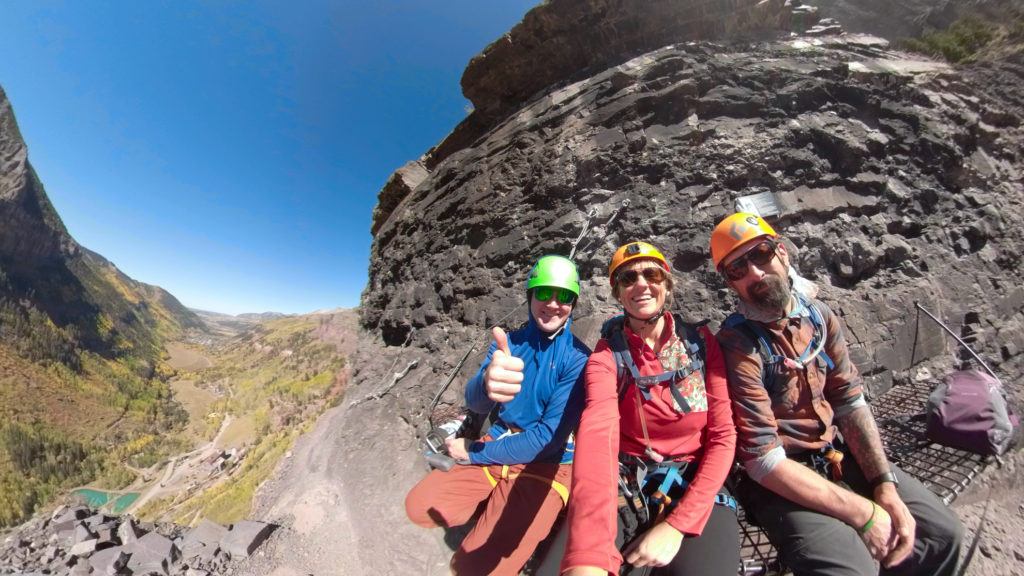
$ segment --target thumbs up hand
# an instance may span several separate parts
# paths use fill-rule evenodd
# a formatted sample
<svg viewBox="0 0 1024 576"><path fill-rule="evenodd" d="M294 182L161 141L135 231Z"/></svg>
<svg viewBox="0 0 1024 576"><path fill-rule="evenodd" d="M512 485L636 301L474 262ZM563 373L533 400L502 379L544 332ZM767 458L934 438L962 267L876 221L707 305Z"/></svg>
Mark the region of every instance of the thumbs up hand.
<svg viewBox="0 0 1024 576"><path fill-rule="evenodd" d="M519 391L524 377L523 373L524 363L520 358L511 355L506 333L499 327L493 327L492 334L497 346L492 355L490 364L485 375L485 387L489 398L496 402L504 403L512 400Z"/></svg>

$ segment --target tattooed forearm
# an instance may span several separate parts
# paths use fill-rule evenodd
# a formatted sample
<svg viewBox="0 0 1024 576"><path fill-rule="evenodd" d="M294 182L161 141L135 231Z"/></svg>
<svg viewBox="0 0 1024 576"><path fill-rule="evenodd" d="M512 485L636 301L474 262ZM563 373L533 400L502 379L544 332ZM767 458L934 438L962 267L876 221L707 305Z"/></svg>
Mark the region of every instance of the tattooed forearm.
<svg viewBox="0 0 1024 576"><path fill-rule="evenodd" d="M870 480L891 469L885 455L878 429L872 414L868 406L862 406L835 421L852 454L862 470L866 479Z"/></svg>

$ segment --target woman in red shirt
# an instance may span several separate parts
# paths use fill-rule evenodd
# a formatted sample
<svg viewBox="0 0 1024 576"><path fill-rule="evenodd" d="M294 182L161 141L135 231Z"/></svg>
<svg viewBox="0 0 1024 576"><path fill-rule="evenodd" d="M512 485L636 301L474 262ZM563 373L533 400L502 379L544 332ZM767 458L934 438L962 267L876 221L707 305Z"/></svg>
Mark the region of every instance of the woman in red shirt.
<svg viewBox="0 0 1024 576"><path fill-rule="evenodd" d="M633 242L617 249L609 269L613 295L623 307L626 317L610 320L585 368L586 406L578 429L568 519L568 544L560 567L564 575L617 574L624 561L635 568L656 567L656 574L735 575L740 562L735 500L722 487L733 461L736 435L727 392L723 359L714 337L706 327L676 326L683 321L666 310L672 301L673 280L668 262L656 248L644 242ZM638 518L638 527L625 519Z"/></svg>

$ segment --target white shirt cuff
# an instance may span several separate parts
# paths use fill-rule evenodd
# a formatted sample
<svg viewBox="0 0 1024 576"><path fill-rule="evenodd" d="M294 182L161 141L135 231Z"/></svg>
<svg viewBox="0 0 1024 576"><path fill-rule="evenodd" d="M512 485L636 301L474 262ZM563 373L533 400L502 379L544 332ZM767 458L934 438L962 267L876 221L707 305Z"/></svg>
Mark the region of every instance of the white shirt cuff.
<svg viewBox="0 0 1024 576"><path fill-rule="evenodd" d="M846 416L858 408L868 405L863 394L861 394L853 401L836 407L834 413L837 418Z"/></svg>
<svg viewBox="0 0 1024 576"><path fill-rule="evenodd" d="M785 451L782 446L777 446L762 456L748 461L744 463L744 468L750 478L759 483L766 476L777 466L787 458Z"/></svg>

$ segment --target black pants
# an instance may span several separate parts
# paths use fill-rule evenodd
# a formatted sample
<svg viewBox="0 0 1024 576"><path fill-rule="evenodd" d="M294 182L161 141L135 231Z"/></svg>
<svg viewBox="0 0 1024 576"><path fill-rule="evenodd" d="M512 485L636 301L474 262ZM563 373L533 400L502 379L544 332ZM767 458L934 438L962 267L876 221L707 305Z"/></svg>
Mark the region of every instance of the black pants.
<svg viewBox="0 0 1024 576"><path fill-rule="evenodd" d="M879 570L856 530L838 519L807 509L776 494L745 478L738 492L745 508L765 531L785 564L797 576L859 576L879 574L897 576L939 576L952 575L956 569L963 529L957 517L929 490L917 480L893 466L900 483L897 490L916 522L915 542L910 557L895 568ZM857 493L871 499L872 491L852 456L843 460L843 485Z"/></svg>
<svg viewBox="0 0 1024 576"><path fill-rule="evenodd" d="M727 506L715 505L708 522L700 536L684 538L679 551L668 566L657 568L634 568L625 563L619 573L624 576L736 576L740 562L739 553L739 528L735 511ZM557 576L568 538L568 522L563 522L542 563L535 572L535 576ZM616 545L620 551L624 546L624 526L620 517ZM721 493L729 493L723 488Z"/></svg>

